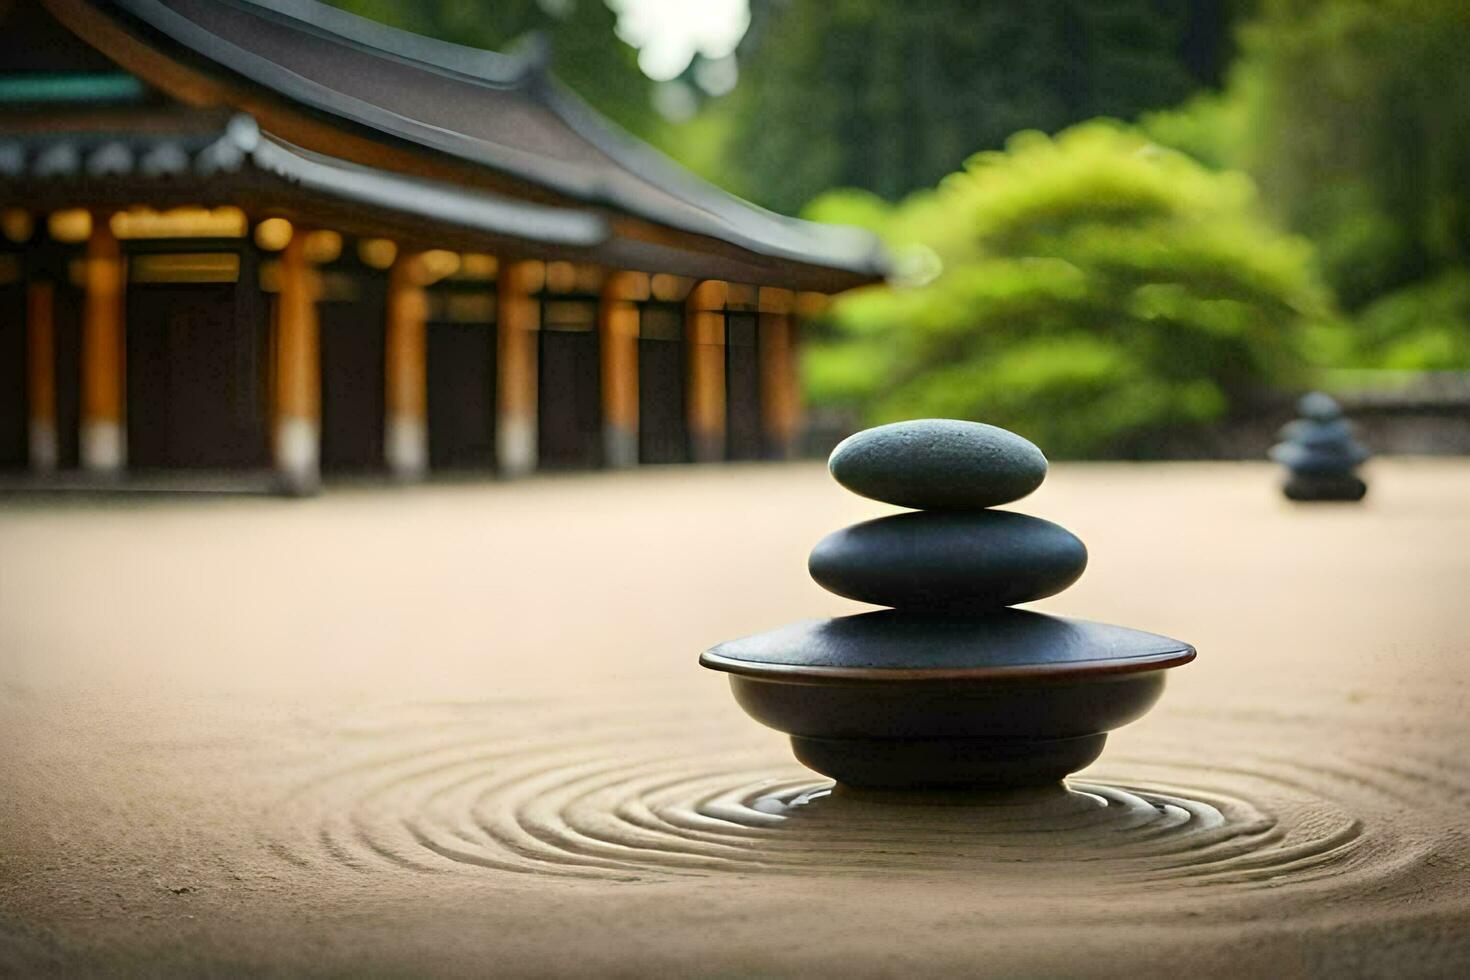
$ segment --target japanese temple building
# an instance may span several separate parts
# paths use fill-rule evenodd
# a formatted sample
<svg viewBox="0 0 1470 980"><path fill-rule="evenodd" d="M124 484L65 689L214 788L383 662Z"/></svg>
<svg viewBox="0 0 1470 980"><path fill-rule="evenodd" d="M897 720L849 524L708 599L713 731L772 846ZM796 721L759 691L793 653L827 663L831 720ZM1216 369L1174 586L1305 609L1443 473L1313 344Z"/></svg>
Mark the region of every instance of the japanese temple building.
<svg viewBox="0 0 1470 980"><path fill-rule="evenodd" d="M534 43L513 55L469 49L392 29L310 0L0 0L0 469L109 476L174 469L275 472L286 489L312 490L324 473L377 471L409 479L449 468L520 474L530 470L777 457L792 453L802 425L795 361L799 320L833 293L879 279L884 258L867 234L773 215L711 187L616 129L555 81Z"/></svg>

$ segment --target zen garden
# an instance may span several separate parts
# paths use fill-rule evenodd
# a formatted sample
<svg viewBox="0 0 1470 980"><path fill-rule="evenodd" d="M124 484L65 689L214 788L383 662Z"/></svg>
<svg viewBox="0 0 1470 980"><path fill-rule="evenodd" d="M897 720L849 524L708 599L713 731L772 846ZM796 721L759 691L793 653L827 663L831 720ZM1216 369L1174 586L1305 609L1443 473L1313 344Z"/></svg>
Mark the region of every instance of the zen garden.
<svg viewBox="0 0 1470 980"><path fill-rule="evenodd" d="M1470 7L1461 0L481 0L0 0L0 742L0 974L22 976L1112 976L1152 971L1221 977L1470 976L1470 277Z"/></svg>

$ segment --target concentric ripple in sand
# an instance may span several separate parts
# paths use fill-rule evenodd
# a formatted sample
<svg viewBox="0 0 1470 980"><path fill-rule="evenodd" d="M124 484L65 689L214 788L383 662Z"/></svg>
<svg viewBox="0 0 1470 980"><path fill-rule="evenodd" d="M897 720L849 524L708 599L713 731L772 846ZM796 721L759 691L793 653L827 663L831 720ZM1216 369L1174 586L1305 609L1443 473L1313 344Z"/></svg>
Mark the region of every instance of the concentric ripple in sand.
<svg viewBox="0 0 1470 980"><path fill-rule="evenodd" d="M485 869L558 877L638 879L664 875L781 874L981 875L994 885L1025 891L1064 876L1070 888L1117 888L1121 882L1177 879L1181 884L1241 888L1327 884L1343 888L1381 887L1431 857L1446 821L1432 812L1437 800L1460 791L1441 763L1388 752L1331 762L1251 754L1244 745L1291 745L1288 729L1262 737L1261 725L1290 729L1290 719L1193 718L1187 724L1198 758L1105 755L1103 765L1057 789L970 796L889 796L852 793L766 752L740 749L723 726L649 709L618 716L546 720L544 730L568 734L532 739L505 709L392 727L366 741L360 762L310 780L276 809L271 847L294 863L333 863L364 872L393 867L431 873L470 873ZM415 748L375 755L373 742Z"/></svg>

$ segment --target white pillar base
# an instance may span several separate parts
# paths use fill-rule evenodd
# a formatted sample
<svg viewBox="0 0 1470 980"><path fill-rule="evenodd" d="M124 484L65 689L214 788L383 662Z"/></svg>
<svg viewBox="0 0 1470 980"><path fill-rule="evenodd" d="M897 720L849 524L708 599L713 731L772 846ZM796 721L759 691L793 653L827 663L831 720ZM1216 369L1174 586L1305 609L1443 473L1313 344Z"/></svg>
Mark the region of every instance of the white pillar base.
<svg viewBox="0 0 1470 980"><path fill-rule="evenodd" d="M422 478L428 469L428 432L424 418L403 415L389 416L385 421L385 461L390 471L395 477L405 480L417 480Z"/></svg>
<svg viewBox="0 0 1470 980"><path fill-rule="evenodd" d="M320 485L320 438L319 427L314 421L301 418L285 418L277 423L275 438L275 459L276 469L286 488L293 493L313 493Z"/></svg>
<svg viewBox="0 0 1470 980"><path fill-rule="evenodd" d="M29 423L28 440L28 453L29 467L32 472L43 474L55 472L59 461L58 435L54 422L44 419L31 419Z"/></svg>
<svg viewBox="0 0 1470 980"><path fill-rule="evenodd" d="M622 425L605 424L603 430L604 463L607 467L620 469L636 466L639 460L638 432Z"/></svg>
<svg viewBox="0 0 1470 980"><path fill-rule="evenodd" d="M512 477L525 475L535 470L537 463L537 433L535 420L529 419L503 419L497 419L496 450L498 466L502 474Z"/></svg>
<svg viewBox="0 0 1470 980"><path fill-rule="evenodd" d="M83 470L99 474L116 474L121 472L126 464L126 435L122 422L115 420L83 421L80 432L80 459Z"/></svg>

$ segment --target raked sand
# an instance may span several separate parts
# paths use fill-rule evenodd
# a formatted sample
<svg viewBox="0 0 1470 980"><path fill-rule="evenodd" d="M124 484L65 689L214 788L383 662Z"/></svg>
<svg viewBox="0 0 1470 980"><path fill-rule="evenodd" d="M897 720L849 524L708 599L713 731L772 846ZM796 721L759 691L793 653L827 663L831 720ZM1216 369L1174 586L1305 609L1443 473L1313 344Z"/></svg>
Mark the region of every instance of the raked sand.
<svg viewBox="0 0 1470 980"><path fill-rule="evenodd" d="M402 489L339 488L316 500L8 497L0 506L0 973L265 974L513 974L1148 975L1465 975L1470 969L1470 461L1377 460L1364 506L1289 506L1266 465L1058 465L1041 491L1013 506L1069 526L1090 546L1091 566L1076 587L1036 607L1181 636L1200 648L1148 718L1113 735L1100 763L1074 780L1074 793L979 801L888 802L823 793L825 782L794 763L781 737L746 720L721 677L694 664L703 647L798 618L858 610L806 578L805 551L827 530L888 509L842 492L816 464L678 469Z"/></svg>

